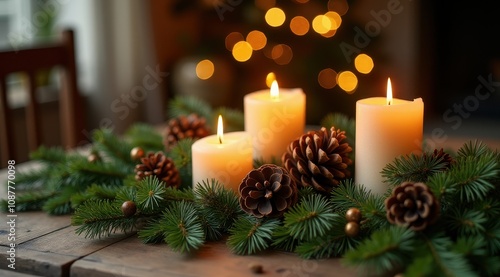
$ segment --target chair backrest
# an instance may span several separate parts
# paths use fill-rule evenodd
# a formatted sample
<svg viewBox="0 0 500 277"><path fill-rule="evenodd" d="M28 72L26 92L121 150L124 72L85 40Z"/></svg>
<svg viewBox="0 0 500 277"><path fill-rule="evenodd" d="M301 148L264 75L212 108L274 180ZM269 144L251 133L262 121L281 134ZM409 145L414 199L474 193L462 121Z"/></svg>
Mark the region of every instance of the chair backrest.
<svg viewBox="0 0 500 277"><path fill-rule="evenodd" d="M13 125L12 110L7 101L7 76L13 73L22 72L28 76L28 102L25 108L27 129L26 129L28 145L27 151L33 151L43 144L41 140L41 120L40 107L37 97L36 76L39 71L56 67L61 69L61 81L59 97L59 111L61 135L61 145L66 148L71 148L76 146L83 136L82 131L84 127L84 119L82 115L83 107L82 99L78 90L74 42L74 34L72 30L65 30L62 34L62 39L57 43L30 48L25 48L17 50L0 51L0 151L1 155L0 165L5 166L8 160L16 158L15 148L17 140L14 136L12 129Z"/></svg>

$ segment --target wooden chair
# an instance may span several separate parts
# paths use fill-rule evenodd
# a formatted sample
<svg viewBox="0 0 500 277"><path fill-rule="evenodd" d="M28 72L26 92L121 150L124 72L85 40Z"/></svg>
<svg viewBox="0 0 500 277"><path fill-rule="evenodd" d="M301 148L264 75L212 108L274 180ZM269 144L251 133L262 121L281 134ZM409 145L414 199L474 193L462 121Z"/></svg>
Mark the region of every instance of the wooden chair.
<svg viewBox="0 0 500 277"><path fill-rule="evenodd" d="M15 50L0 51L0 148L1 158L0 165L6 166L8 160L16 159L15 147L18 140L14 137L12 111L7 102L7 86L6 77L12 73L23 72L29 77L28 103L25 108L28 144L27 151L34 151L42 144L41 137L42 130L41 125L40 103L38 103L36 95L37 91L35 76L41 70L46 70L52 68L60 68L62 73L59 97L59 111L61 135L61 145L66 148L75 147L83 138L84 119L82 115L83 102L78 89L75 59L74 34L72 30L65 30L62 34L62 39L58 42L53 44Z"/></svg>

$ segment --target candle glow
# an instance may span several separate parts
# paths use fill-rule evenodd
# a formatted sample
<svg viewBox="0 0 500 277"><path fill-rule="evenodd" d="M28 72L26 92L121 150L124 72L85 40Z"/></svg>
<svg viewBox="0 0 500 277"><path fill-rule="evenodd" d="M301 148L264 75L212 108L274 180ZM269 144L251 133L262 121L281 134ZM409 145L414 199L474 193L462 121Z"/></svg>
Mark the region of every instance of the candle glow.
<svg viewBox="0 0 500 277"><path fill-rule="evenodd" d="M271 98L274 99L278 99L279 97L279 88L278 84L276 80L274 80L271 85L270 92Z"/></svg>
<svg viewBox="0 0 500 277"><path fill-rule="evenodd" d="M223 138L223 126L222 117L223 116L219 115L218 119L217 136L219 143L222 144Z"/></svg>
<svg viewBox="0 0 500 277"><path fill-rule="evenodd" d="M391 105L393 101L392 88L391 82L389 77L388 79L387 84L387 105Z"/></svg>

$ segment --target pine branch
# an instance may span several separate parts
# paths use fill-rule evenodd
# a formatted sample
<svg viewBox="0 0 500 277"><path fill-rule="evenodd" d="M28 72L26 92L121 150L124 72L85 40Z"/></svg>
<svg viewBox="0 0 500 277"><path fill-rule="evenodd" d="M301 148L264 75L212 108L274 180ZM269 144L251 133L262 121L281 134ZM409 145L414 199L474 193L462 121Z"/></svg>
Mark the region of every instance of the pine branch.
<svg viewBox="0 0 500 277"><path fill-rule="evenodd" d="M169 101L168 108L168 118L174 118L178 117L182 115L188 115L194 113L200 116L205 118L209 122L214 118L212 109L209 104L195 97L185 97L179 96Z"/></svg>
<svg viewBox="0 0 500 277"><path fill-rule="evenodd" d="M491 256L488 254L486 241L484 240L482 236L462 236L457 239L455 243L452 247L452 251L460 254L466 258L476 271L481 273L481 276L498 276L500 273L500 257L496 256Z"/></svg>
<svg viewBox="0 0 500 277"><path fill-rule="evenodd" d="M217 216L213 214L211 209L206 209L197 205L197 212L199 216L199 220L201 224L206 235L206 240L211 241L217 241L221 239L223 234L226 230L223 228L221 228L221 225Z"/></svg>
<svg viewBox="0 0 500 277"><path fill-rule="evenodd" d="M137 186L136 201L138 205L138 209L143 212L148 213L158 212L162 207L162 202L164 202L165 184L159 180L156 176L149 176L144 179L138 182Z"/></svg>
<svg viewBox="0 0 500 277"><path fill-rule="evenodd" d="M16 203L15 210L19 212L34 211L41 210L46 201L52 198L56 193L52 191L44 190L34 190L25 192L16 194ZM8 210L8 201L2 198L0 206L2 211L7 212Z"/></svg>
<svg viewBox="0 0 500 277"><path fill-rule="evenodd" d="M301 240L310 240L318 236L322 236L331 230L333 226L332 220L339 215L333 213L331 205L327 199L320 195L311 195L304 199L300 203L293 206L289 211L285 213L284 218L285 227L289 228L291 237Z"/></svg>
<svg viewBox="0 0 500 277"><path fill-rule="evenodd" d="M18 191L31 190L36 189L44 185L51 177L53 170L54 172L54 167L46 166L42 166L41 168L31 169L28 171L17 172L15 181L16 185L16 190Z"/></svg>
<svg viewBox="0 0 500 277"><path fill-rule="evenodd" d="M165 227L166 225L165 221L163 217L162 217L158 219L150 219L147 223L146 221L145 226L138 231L138 238L144 243L159 243L163 241L164 241L164 235L167 231Z"/></svg>
<svg viewBox="0 0 500 277"><path fill-rule="evenodd" d="M485 198L495 187L491 181L497 178L499 171L495 156L490 152L479 157L466 157L457 160L456 166L454 166L450 169L450 173L455 182L454 186L458 191L461 202L462 201L470 202L475 201L479 201Z"/></svg>
<svg viewBox="0 0 500 277"><path fill-rule="evenodd" d="M213 113L214 116L222 115L222 116L224 120L224 132L243 131L244 131L244 115L240 110L232 109L224 107L218 107ZM210 126L212 131L213 130L217 130L217 126L215 124L216 121L214 119L214 126Z"/></svg>
<svg viewBox="0 0 500 277"><path fill-rule="evenodd" d="M55 147L49 148L42 145L36 150L30 153L30 158L31 160L35 160L42 163L46 165L63 164L64 164L66 160L67 154L63 149L59 147Z"/></svg>
<svg viewBox="0 0 500 277"><path fill-rule="evenodd" d="M480 157L487 153L490 153L491 151L486 144L477 140L473 141L470 141L466 143L457 151L458 157L467 158L465 157L470 157L475 158Z"/></svg>
<svg viewBox="0 0 500 277"><path fill-rule="evenodd" d="M135 147L142 147L146 152L150 151L155 152L164 150L163 139L162 135L156 130L153 126L142 123L136 123L127 130L125 134L129 140L131 145Z"/></svg>
<svg viewBox="0 0 500 277"><path fill-rule="evenodd" d="M135 228L136 222L139 216L125 217L122 212L118 203L107 200L90 200L85 202L76 209L75 213L72 217L72 224L80 227L75 230L78 235L85 234L85 237L93 239L109 235L118 231L125 232L132 232Z"/></svg>
<svg viewBox="0 0 500 277"><path fill-rule="evenodd" d="M499 219L492 219L486 224L485 225L485 230L483 234L483 237L486 241L486 243L488 251L488 256L489 256L493 255L498 256L500 252L500 221L497 220Z"/></svg>
<svg viewBox="0 0 500 277"><path fill-rule="evenodd" d="M375 230L388 225L387 224L386 215L383 197L371 194L364 186L355 184L352 180L343 181L336 189L332 191L332 195L331 202L334 208L334 210L341 214L345 214L347 210L354 207L360 209L364 219L364 226Z"/></svg>
<svg viewBox="0 0 500 277"><path fill-rule="evenodd" d="M77 207L84 202L91 199L106 199L111 200L115 199L118 188L114 186L102 185L93 184L83 192L72 195L70 198L71 205L73 209Z"/></svg>
<svg viewBox="0 0 500 277"><path fill-rule="evenodd" d="M279 226L279 221L276 219L271 219L262 221L250 216L243 216L236 220L236 221L229 231L230 235L227 240L227 244L232 251L233 252L239 255L250 255L266 249L270 246L273 231Z"/></svg>
<svg viewBox="0 0 500 277"><path fill-rule="evenodd" d="M276 249L282 250L284 251L293 252L299 243L300 241L297 239L293 238L290 234L289 229L283 225L279 225L276 229L272 234L273 238L272 246Z"/></svg>
<svg viewBox="0 0 500 277"><path fill-rule="evenodd" d="M481 211L471 210L459 205L453 205L446 214L445 219L444 219L448 230L453 232L459 235L476 235L481 233L485 231L484 225L487 220L485 213Z"/></svg>
<svg viewBox="0 0 500 277"><path fill-rule="evenodd" d="M429 154L425 155L417 155L413 154L398 157L391 163L385 166L382 171L382 175L389 184L396 186L406 181L421 182L427 182L428 178L435 174L444 170L446 165L442 163L443 157L439 158Z"/></svg>
<svg viewBox="0 0 500 277"><path fill-rule="evenodd" d="M101 155L104 155L104 157L112 160L114 164L121 164L125 166L134 166L135 162L130 158L130 152L133 147L130 143L112 133L112 131L108 129L99 129L94 132L92 137L94 141L93 146Z"/></svg>
<svg viewBox="0 0 500 277"><path fill-rule="evenodd" d="M347 251L355 248L355 246L360 242L361 234L356 238L352 238L346 235L344 230L347 222L344 216L336 216L333 220L333 227L330 232L329 232L324 235L302 243L297 247L295 252L305 259L321 259L336 256L341 256Z"/></svg>
<svg viewBox="0 0 500 277"><path fill-rule="evenodd" d="M358 267L363 275L373 275L380 276L394 271L394 270L405 266L407 262L412 256L416 240L414 232L406 228L393 226L378 230L372 233L371 237L362 241L357 248L349 251L344 256L343 262L348 265Z"/></svg>
<svg viewBox="0 0 500 277"><path fill-rule="evenodd" d="M170 151L169 154L173 161L179 171L180 176L181 180L181 188L186 188L192 189L192 168L191 163L192 159L191 148L194 141L191 137L178 141Z"/></svg>
<svg viewBox="0 0 500 277"><path fill-rule="evenodd" d="M84 158L78 158L68 162L67 166L67 170L69 174L66 180L66 185L75 186L77 185L86 187L95 183L102 184L106 184L110 186L121 186L123 183L123 179L127 177L133 170L131 166L127 167L120 163L109 162L107 163L90 163Z"/></svg>
<svg viewBox="0 0 500 277"><path fill-rule="evenodd" d="M165 231L164 233L165 241L174 251L185 252L189 252L197 249L203 245L205 237L201 223L200 223L197 215L195 206L189 202L182 201L173 203L171 207L165 212L161 221L164 225L163 227Z"/></svg>
<svg viewBox="0 0 500 277"><path fill-rule="evenodd" d="M210 213L216 218L219 223L218 229L220 229L224 232L226 232L238 216L242 214L237 195L231 190L224 188L223 185L214 179L210 181L203 181L202 184L198 184L194 190L195 200L196 205Z"/></svg>
<svg viewBox="0 0 500 277"><path fill-rule="evenodd" d="M456 276L475 276L470 265L463 256L459 253L452 251L452 246L453 242L448 237L443 234L438 233L433 235L432 237L421 236L424 240L422 245L427 248L432 256L433 273L437 276L445 276L449 277Z"/></svg>

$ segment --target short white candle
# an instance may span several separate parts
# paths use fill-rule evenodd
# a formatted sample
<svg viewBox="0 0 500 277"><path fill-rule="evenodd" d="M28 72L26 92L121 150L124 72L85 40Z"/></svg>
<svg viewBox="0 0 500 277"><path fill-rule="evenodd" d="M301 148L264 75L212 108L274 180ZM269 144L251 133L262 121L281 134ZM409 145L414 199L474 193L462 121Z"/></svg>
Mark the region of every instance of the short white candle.
<svg viewBox="0 0 500 277"><path fill-rule="evenodd" d="M218 134L210 136L197 140L192 146L192 171L193 189L197 184L207 180L215 179L221 183L227 188L231 188L234 192L238 193L238 188L242 180L253 168L252 146L250 136L245 132L234 132L223 134L222 123L222 119L219 115Z"/></svg>
<svg viewBox="0 0 500 277"><path fill-rule="evenodd" d="M378 97L363 99L356 102L356 130L355 153L355 182L363 185L373 193L380 195L386 192L389 186L383 182L381 172L385 166L401 155L420 152L423 132L423 124L424 104L421 98L409 101L392 98L392 90L389 78L388 83L387 98Z"/></svg>
<svg viewBox="0 0 500 277"><path fill-rule="evenodd" d="M244 100L244 116L245 130L251 136L254 149L254 158L270 161L273 157L280 160L286 149L289 144L304 133L305 123L305 110L306 98L304 93L301 88L289 89L279 89L276 81L274 81L271 90L262 90L245 95Z"/></svg>

